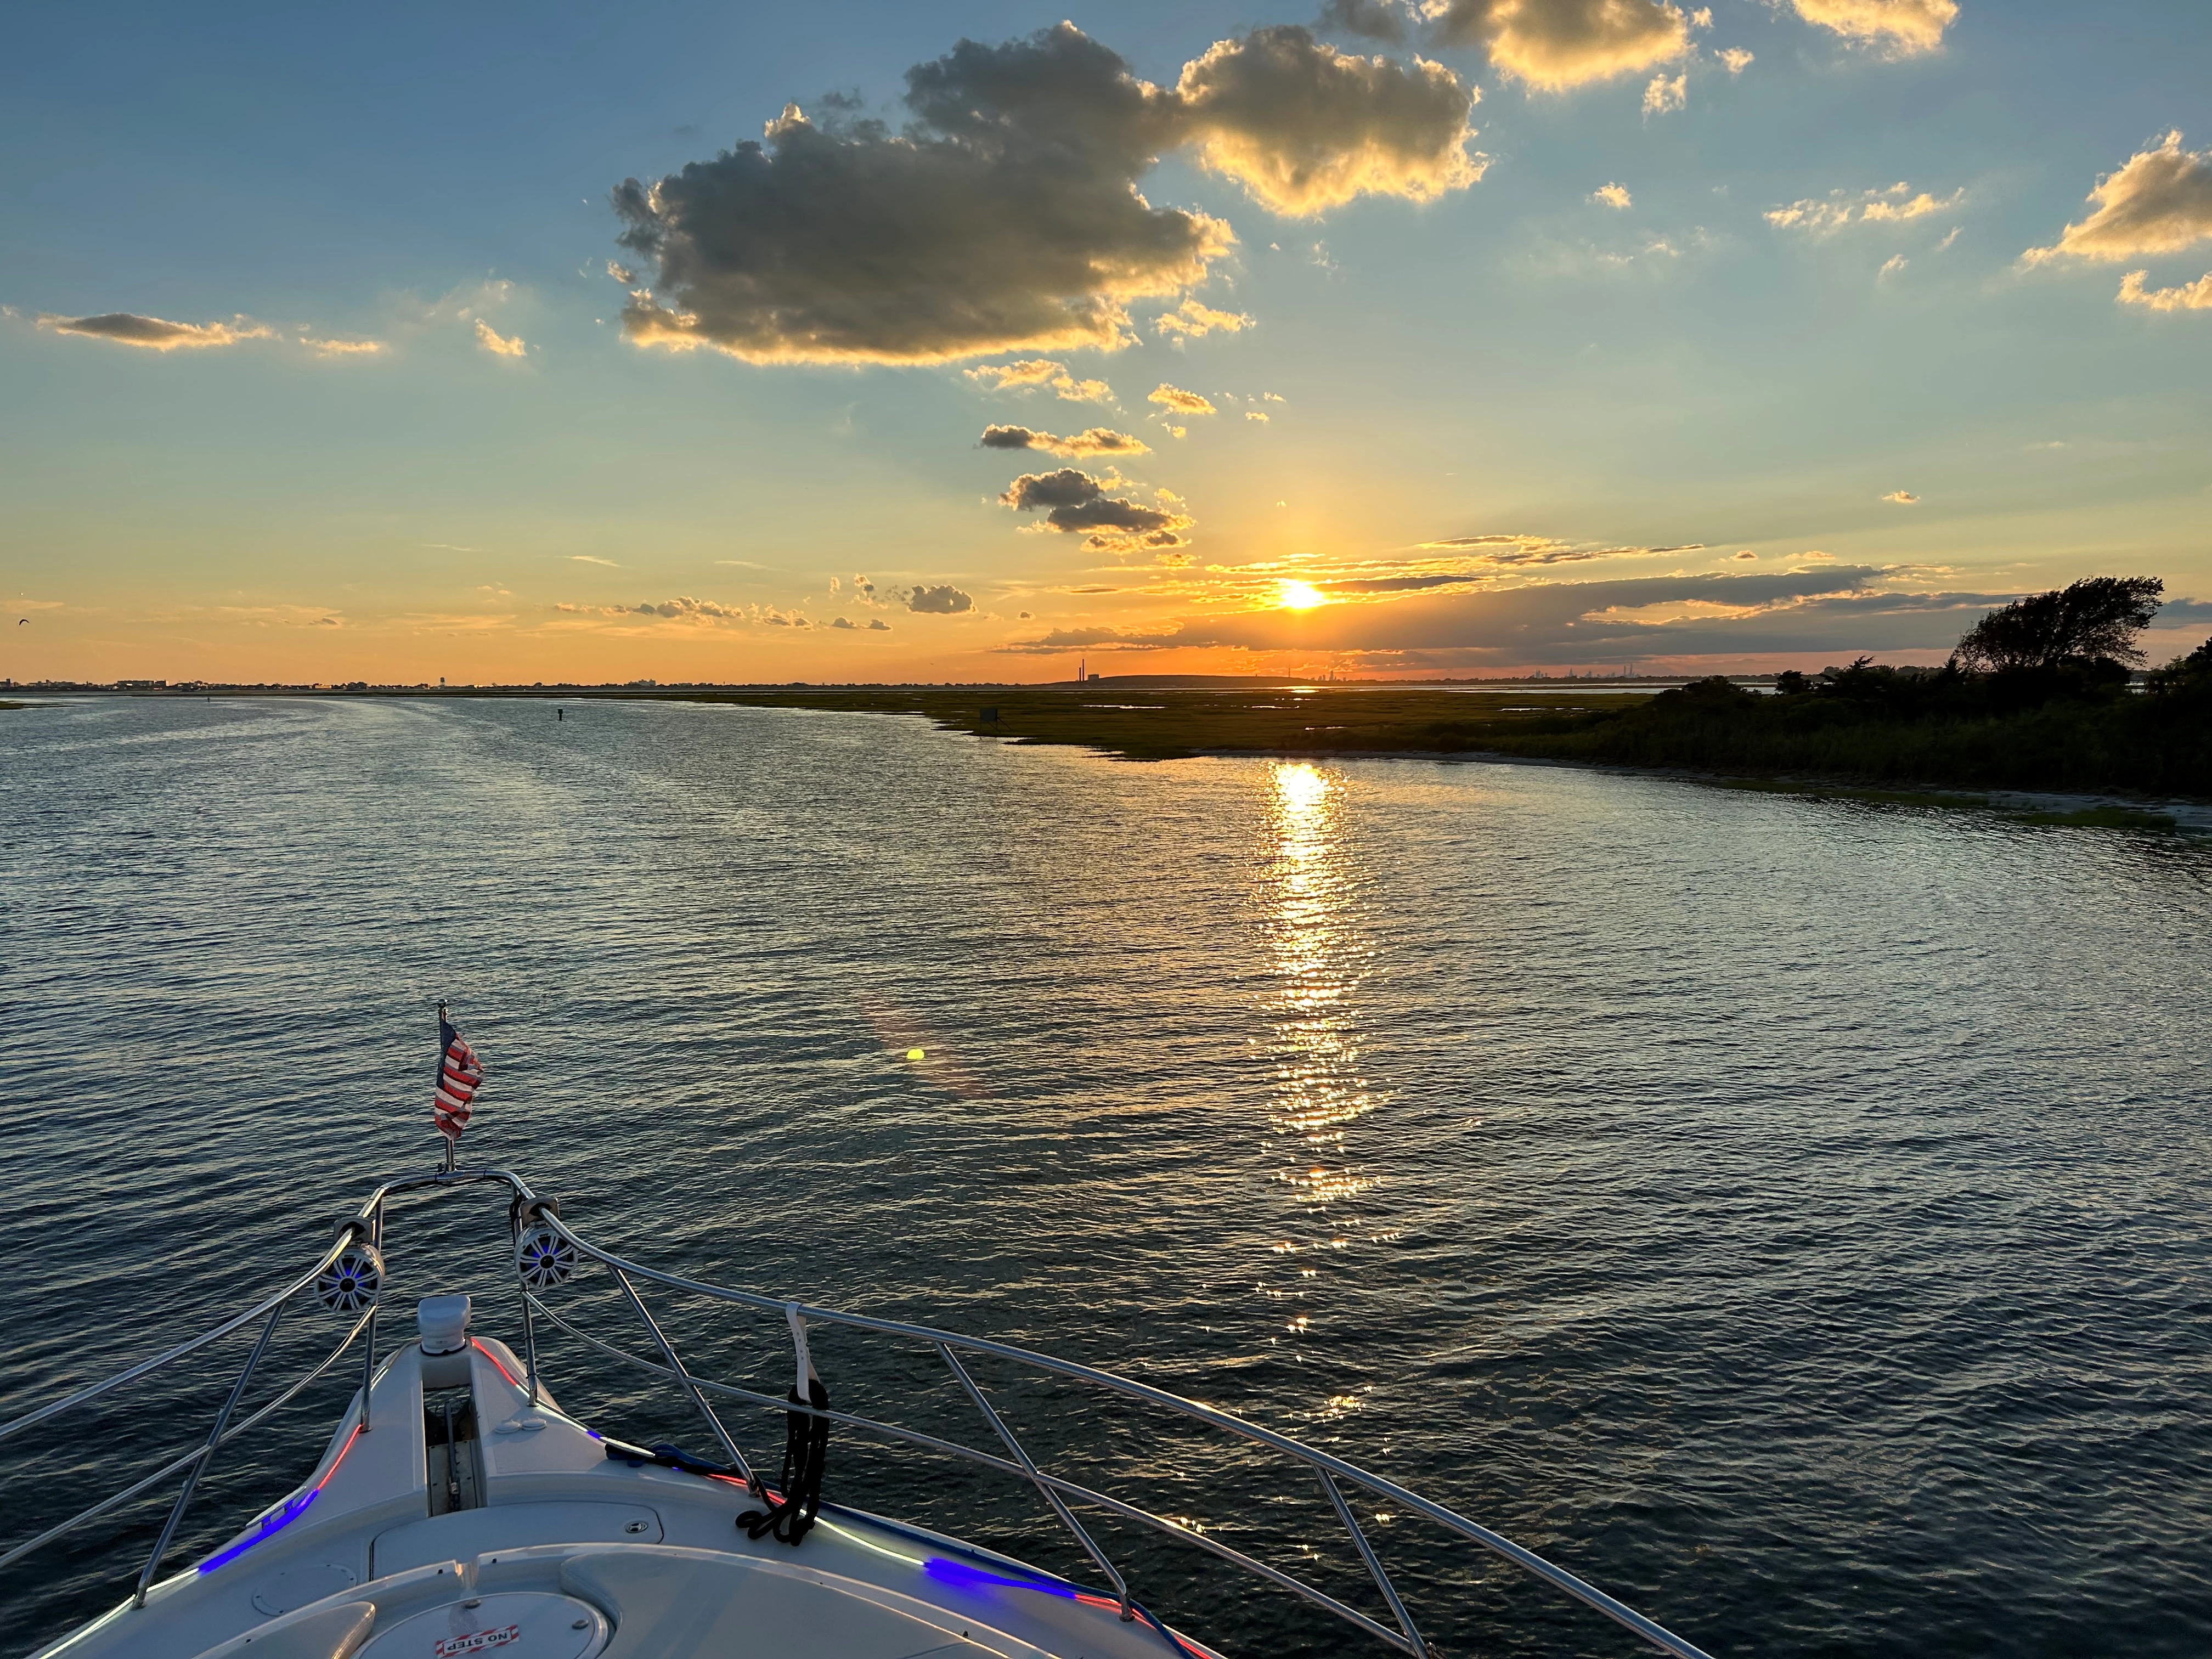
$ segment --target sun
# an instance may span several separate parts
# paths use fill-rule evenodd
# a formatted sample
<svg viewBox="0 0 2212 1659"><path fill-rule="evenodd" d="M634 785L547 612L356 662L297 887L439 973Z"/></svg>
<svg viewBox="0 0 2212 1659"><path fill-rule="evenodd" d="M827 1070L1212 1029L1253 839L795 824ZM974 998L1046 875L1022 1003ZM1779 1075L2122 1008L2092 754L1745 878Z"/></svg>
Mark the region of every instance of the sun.
<svg viewBox="0 0 2212 1659"><path fill-rule="evenodd" d="M1279 600L1281 607L1295 610L1310 609L1328 603L1328 596L1316 587L1305 582L1291 580L1281 582Z"/></svg>

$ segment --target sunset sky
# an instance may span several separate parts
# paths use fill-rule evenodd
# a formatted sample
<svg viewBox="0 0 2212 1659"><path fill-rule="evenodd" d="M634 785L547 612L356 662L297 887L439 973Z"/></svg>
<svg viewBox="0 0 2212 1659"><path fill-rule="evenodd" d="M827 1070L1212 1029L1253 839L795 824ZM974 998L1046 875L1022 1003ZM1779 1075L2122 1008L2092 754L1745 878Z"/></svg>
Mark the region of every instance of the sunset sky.
<svg viewBox="0 0 2212 1659"><path fill-rule="evenodd" d="M1987 605L2092 572L2165 577L2159 657L2212 634L2212 10L2176 0L1714 0L1709 11L1628 0L1303 0L1276 15L1212 3L973 4L49 8L17 15L0 76L9 236L0 244L7 678L347 681L1057 679L1076 670L1486 674L1521 668L1815 668L1859 653L1933 661Z"/></svg>

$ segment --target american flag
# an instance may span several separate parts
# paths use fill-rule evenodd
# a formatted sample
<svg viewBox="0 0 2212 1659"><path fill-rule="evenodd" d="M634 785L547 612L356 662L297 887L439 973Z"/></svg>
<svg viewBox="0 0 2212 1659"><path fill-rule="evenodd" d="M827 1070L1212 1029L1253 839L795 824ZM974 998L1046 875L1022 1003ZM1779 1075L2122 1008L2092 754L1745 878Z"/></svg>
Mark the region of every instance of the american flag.
<svg viewBox="0 0 2212 1659"><path fill-rule="evenodd" d="M470 1104L482 1083L484 1071L472 1048L450 1024L443 1004L438 1009L441 1053L434 1108L437 1131L456 1142L470 1119Z"/></svg>

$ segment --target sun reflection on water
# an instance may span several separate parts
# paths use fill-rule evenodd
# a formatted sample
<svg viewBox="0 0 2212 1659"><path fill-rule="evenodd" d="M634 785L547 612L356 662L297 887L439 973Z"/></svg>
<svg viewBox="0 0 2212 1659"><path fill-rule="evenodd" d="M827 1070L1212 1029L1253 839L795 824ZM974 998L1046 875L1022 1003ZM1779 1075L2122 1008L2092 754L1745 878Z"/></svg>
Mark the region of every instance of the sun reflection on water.
<svg viewBox="0 0 2212 1659"><path fill-rule="evenodd" d="M1347 1133L1375 1104L1361 1062L1352 997L1373 957L1360 926L1356 898L1358 872L1346 833L1350 793L1345 780L1309 763L1280 763L1269 770L1268 823L1273 842L1261 885L1262 921L1273 979L1269 1004L1275 1074L1269 1121L1281 1165L1278 1171L1315 1231L1313 1237L1273 1245L1275 1253L1294 1255L1340 1249L1360 1224L1342 1209L1375 1184L1352 1155ZM1316 1268L1293 1267L1288 1290L1268 1287L1269 1297L1306 1301L1322 1282ZM1307 1332L1312 1314L1300 1311L1285 1326L1293 1338Z"/></svg>

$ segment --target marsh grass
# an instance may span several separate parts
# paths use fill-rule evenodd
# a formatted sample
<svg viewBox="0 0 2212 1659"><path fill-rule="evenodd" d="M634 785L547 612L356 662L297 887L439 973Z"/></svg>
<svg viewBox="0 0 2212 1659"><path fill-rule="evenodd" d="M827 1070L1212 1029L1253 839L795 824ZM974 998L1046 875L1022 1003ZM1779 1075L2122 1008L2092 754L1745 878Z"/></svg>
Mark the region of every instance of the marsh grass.
<svg viewBox="0 0 2212 1659"><path fill-rule="evenodd" d="M1752 696L1719 681L1658 695L1458 691L1426 689L1264 687L1217 690L1149 687L823 688L642 694L762 706L920 715L945 727L1016 744L1082 745L1132 761L1164 762L1207 753L1308 756L1477 753L1716 774L1784 792L1923 806L1989 809L1988 790L2212 796L2212 713L2192 701L2130 696L2055 699L2025 708L1859 704L1839 699ZM2157 828L2171 820L2114 805L2068 814L2014 814L2027 821Z"/></svg>
<svg viewBox="0 0 2212 1659"><path fill-rule="evenodd" d="M1177 759L1209 752L1324 755L1466 751L1497 749L1504 739L1533 741L1571 732L1634 696L1563 695L1532 708L1527 693L1454 693L1425 690L1267 688L1224 691L1117 688L870 688L681 693L687 700L921 715L945 727L1018 744L1084 745L1136 762Z"/></svg>

